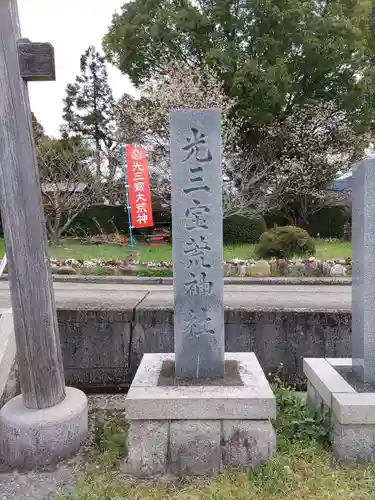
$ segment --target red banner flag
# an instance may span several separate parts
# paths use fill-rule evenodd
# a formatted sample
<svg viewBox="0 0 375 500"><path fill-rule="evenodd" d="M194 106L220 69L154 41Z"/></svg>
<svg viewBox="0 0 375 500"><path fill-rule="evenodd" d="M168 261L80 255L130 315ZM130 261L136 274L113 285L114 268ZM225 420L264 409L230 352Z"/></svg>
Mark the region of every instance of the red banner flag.
<svg viewBox="0 0 375 500"><path fill-rule="evenodd" d="M131 213L132 228L141 228L153 226L152 203L151 199L149 178L147 160L147 154L145 148L138 146L126 145L125 149L126 157L127 176L129 188L129 202Z"/></svg>

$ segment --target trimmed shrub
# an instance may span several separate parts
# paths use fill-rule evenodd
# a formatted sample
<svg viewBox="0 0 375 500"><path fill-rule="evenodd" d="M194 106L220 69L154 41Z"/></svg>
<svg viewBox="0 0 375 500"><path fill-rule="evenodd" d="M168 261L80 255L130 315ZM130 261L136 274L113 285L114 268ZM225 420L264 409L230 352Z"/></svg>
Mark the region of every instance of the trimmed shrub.
<svg viewBox="0 0 375 500"><path fill-rule="evenodd" d="M278 258L290 258L297 255L298 257L315 255L316 248L313 240L306 230L293 226L285 226L271 229L262 234L260 241L256 249L257 256L261 258L268 259L273 257Z"/></svg>
<svg viewBox="0 0 375 500"><path fill-rule="evenodd" d="M234 215L223 220L223 237L224 245L249 244L258 243L261 235L267 230L267 227L263 217L253 218L249 218L242 216Z"/></svg>

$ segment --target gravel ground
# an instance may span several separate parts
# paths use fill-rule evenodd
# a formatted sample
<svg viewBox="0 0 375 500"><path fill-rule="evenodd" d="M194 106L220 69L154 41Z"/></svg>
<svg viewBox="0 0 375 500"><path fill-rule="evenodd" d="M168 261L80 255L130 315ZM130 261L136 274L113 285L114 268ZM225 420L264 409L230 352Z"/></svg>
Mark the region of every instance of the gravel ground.
<svg viewBox="0 0 375 500"><path fill-rule="evenodd" d="M47 468L43 471L22 473L9 470L4 463L0 463L0 500L54 500L58 498L58 493L66 489L74 488L77 478L81 472L87 459L88 446L87 442L82 448L78 455L55 466ZM106 410L123 410L125 395L88 395L90 428L100 413Z"/></svg>

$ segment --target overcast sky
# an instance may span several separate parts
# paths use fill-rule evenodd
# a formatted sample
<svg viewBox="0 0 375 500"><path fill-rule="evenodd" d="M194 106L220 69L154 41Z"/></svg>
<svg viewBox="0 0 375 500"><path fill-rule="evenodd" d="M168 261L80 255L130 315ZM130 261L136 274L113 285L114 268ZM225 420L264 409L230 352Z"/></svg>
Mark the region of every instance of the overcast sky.
<svg viewBox="0 0 375 500"><path fill-rule="evenodd" d="M115 11L119 11L125 0L18 0L22 36L36 42L51 42L55 49L56 73L56 82L35 82L29 84L31 108L45 129L48 135L58 136L62 118L63 99L66 85L74 81L75 77L79 72L79 64L80 56L90 44L94 46L101 51L102 38L111 22L112 16ZM120 97L124 92L135 93L128 79L112 66L108 66L109 82L113 90L115 98Z"/></svg>

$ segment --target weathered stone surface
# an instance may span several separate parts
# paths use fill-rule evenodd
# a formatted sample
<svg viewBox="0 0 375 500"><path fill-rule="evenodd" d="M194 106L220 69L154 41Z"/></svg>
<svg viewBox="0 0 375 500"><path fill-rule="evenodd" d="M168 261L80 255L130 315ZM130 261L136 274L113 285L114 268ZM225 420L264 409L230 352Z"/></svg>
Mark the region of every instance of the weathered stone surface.
<svg viewBox="0 0 375 500"><path fill-rule="evenodd" d="M243 386L212 386L208 385L168 387L158 385L161 368L164 361L174 361L174 354L145 354L126 398L126 415L131 420L142 420L155 419L162 420L203 419L207 420L214 419L246 419L263 420L276 417L276 404L274 395L254 353L226 353L225 359L229 361L237 361Z"/></svg>
<svg viewBox="0 0 375 500"><path fill-rule="evenodd" d="M223 422L223 439L222 443L223 459L223 466L229 466L254 467L259 465L264 461L273 456L276 451L276 434L270 421L228 420Z"/></svg>
<svg viewBox="0 0 375 500"><path fill-rule="evenodd" d="M97 385L123 385L129 382L129 354L132 324L132 306L137 302L136 298L133 303L125 301L122 309L118 310L94 309L72 309L58 309L58 320L66 380L68 384L81 387Z"/></svg>
<svg viewBox="0 0 375 500"><path fill-rule="evenodd" d="M76 453L87 436L88 428L88 416L87 399L84 393L76 389L67 387L65 399L60 403L52 407L38 410L25 408L22 395L17 396L6 403L0 411L0 454L5 463L12 467L19 469L33 469L55 463Z"/></svg>
<svg viewBox="0 0 375 500"><path fill-rule="evenodd" d="M170 425L170 471L174 474L181 476L192 474L193 475L201 475L212 474L220 470L221 462L221 451L220 447L221 425L221 421L191 420L183 421L172 421Z"/></svg>
<svg viewBox="0 0 375 500"><path fill-rule="evenodd" d="M177 377L188 378L222 377L224 373L224 317L223 294L223 237L222 214L222 178L220 112L218 108L203 111L183 110L175 110L171 112L170 140L171 148L172 217L173 225L174 299L174 333Z"/></svg>
<svg viewBox="0 0 375 500"><path fill-rule="evenodd" d="M91 325L81 322L71 322L64 326L69 328L69 333L74 335L67 336L66 331L62 331L61 338L61 342L63 351L65 368L69 369L76 368L85 369L110 368L122 368L127 365L127 358L129 349L130 333L130 323L126 322L119 322L113 323L103 320Z"/></svg>
<svg viewBox="0 0 375 500"><path fill-rule="evenodd" d="M127 445L128 455L122 466L123 472L141 477L147 477L166 473L167 469L168 435L168 431L169 421L156 421L145 420L143 421L132 421L129 428Z"/></svg>
<svg viewBox="0 0 375 500"><path fill-rule="evenodd" d="M375 382L375 335L374 331L375 317L374 297L375 293L375 268L374 264L375 254L375 158L361 161L353 167L352 188L352 277L352 332L352 347L353 367L356 373L366 382Z"/></svg>
<svg viewBox="0 0 375 500"><path fill-rule="evenodd" d="M375 424L370 425L340 424L335 417L332 417L332 422L331 441L333 450L335 455L340 461L352 463L365 463L375 461Z"/></svg>
<svg viewBox="0 0 375 500"><path fill-rule="evenodd" d="M167 292L152 292L144 299L136 297L132 305L120 297L120 303L115 310L113 302L109 305L81 309L73 304L59 305L58 314L60 335L64 357L64 365L68 384L72 385L74 378L90 383L90 378L97 379L97 371L101 369L109 374L103 379L104 383L128 368L130 358L129 382L133 377L139 365L144 353L165 353L174 351L173 334L173 315L172 298L166 296ZM226 352L256 352L259 362L266 372L280 369L280 363L283 363L284 375L291 384L303 376L303 357L340 357L351 356L351 315L349 311L313 311L295 310L285 311L245 307L232 305L225 310ZM124 335L125 330L129 332L130 336L123 337L125 344L121 351L124 358L121 359L117 348L121 342L119 336ZM142 302L136 308L133 314L133 308L138 302ZM233 303L230 295L226 303ZM85 352L84 347L87 343L89 351ZM99 348L104 343L106 350ZM122 377L118 383L124 383ZM112 369L114 376L109 376ZM86 369L81 365L82 359Z"/></svg>

